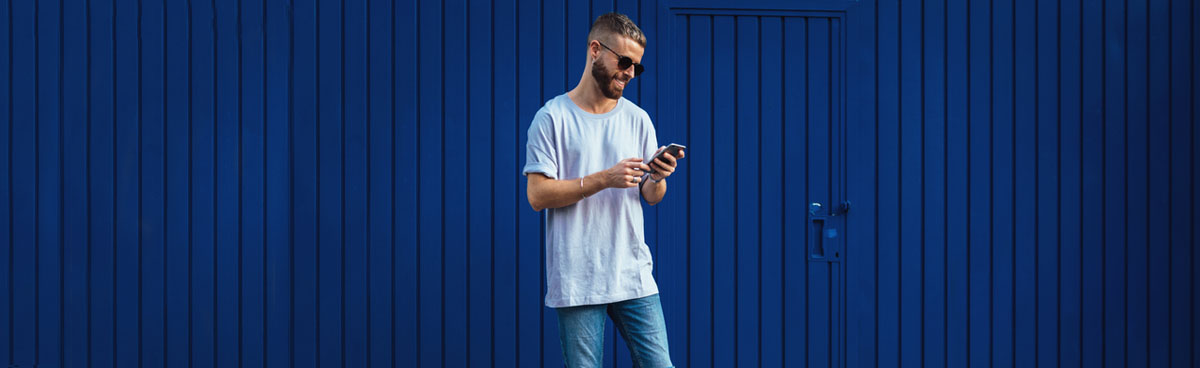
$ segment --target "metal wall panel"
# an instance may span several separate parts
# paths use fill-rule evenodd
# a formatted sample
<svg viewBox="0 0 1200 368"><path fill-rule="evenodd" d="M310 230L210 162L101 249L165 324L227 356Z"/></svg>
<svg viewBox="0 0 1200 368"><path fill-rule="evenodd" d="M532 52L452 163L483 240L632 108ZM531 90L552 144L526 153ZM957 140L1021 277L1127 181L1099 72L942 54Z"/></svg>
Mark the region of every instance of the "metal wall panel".
<svg viewBox="0 0 1200 368"><path fill-rule="evenodd" d="M795 261L788 219L800 218L787 171L731 175L703 163L720 159L742 168L787 139L788 89L800 74L771 75L760 60L797 57L802 48L789 31L805 21L797 17L758 17L755 12L830 12L845 15L845 67L846 193L854 208L846 218L844 357L844 366L1195 366L1200 363L1198 196L1200 6L1189 0L1025 0L806 2L453 0L410 2L334 0L7 0L0 8L0 143L0 362L13 366L562 366L555 315L544 306L542 216L528 209L522 167L527 124L543 102L573 87L583 66L582 41L594 16L614 9L630 15L648 35L647 72L625 92L654 118L661 142L725 142L689 153L665 203L647 208L646 222L677 366L796 366L825 363L790 358L813 344L786 331L807 326L800 300L780 278ZM610 324L606 334L605 364L629 367L629 353ZM741 15L689 22L672 9L719 9ZM783 202L727 190L736 184L786 193ZM809 147L788 145L762 165L798 163L793 154ZM709 106L683 104L685 93L721 95ZM689 79L677 70L708 71L714 78ZM712 43L687 36L712 33Z"/></svg>
<svg viewBox="0 0 1200 368"><path fill-rule="evenodd" d="M1189 2L1112 2L1020 1L880 2L875 10L875 145L875 175L874 193L852 193L851 199L877 197L873 242L854 242L853 249L872 254L876 261L859 263L876 271L861 285L877 294L851 298L849 308L873 303L875 320L859 332L864 339L849 345L850 365L909 366L1193 366L1197 310L1195 214L1195 115L1180 103L1195 99L1195 92L1175 85L1195 85L1195 6ZM848 270L851 279L864 276Z"/></svg>

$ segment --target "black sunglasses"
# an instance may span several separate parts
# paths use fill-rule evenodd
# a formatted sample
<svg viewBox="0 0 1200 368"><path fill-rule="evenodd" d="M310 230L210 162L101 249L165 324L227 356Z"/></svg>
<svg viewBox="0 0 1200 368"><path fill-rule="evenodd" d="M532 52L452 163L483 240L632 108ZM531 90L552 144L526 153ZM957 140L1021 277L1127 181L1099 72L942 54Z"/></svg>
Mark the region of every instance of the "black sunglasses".
<svg viewBox="0 0 1200 368"><path fill-rule="evenodd" d="M634 63L630 57L624 56L617 53L606 45L599 41L596 42L606 49L611 52L619 58L618 62L618 66L619 70L623 70L627 69L631 66L635 67L634 72L635 76L639 76L643 73L645 69L643 65L639 63Z"/></svg>

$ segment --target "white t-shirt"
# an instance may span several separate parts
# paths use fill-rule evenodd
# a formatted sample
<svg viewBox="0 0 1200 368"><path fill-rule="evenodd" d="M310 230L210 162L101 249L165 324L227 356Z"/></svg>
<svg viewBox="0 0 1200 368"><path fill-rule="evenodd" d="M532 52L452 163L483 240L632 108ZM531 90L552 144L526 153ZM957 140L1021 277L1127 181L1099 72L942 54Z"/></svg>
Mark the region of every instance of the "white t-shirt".
<svg viewBox="0 0 1200 368"><path fill-rule="evenodd" d="M652 275L653 261L644 236L644 224L639 187L622 189L608 188L569 206L547 210L546 243L547 294L545 298L546 305L553 308L610 303L653 295L659 292ZM552 99L536 113L528 132L527 156L523 174L542 173L551 178L560 180L575 179L610 168L623 159L637 157L648 159L658 149L655 130L647 112L622 97L611 111L603 114L594 114L583 111L565 93Z"/></svg>

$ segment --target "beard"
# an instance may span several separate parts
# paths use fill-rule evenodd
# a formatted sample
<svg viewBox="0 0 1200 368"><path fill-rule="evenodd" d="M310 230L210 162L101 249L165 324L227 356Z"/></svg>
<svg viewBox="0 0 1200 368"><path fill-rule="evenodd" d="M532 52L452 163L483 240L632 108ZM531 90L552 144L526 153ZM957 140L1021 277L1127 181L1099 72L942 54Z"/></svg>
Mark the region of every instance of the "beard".
<svg viewBox="0 0 1200 368"><path fill-rule="evenodd" d="M620 80L620 73L611 73L601 61L598 59L593 62L591 75L603 94L608 98L613 99L617 99L621 97L623 92L623 87L618 87L616 81ZM627 84L628 81L622 80Z"/></svg>

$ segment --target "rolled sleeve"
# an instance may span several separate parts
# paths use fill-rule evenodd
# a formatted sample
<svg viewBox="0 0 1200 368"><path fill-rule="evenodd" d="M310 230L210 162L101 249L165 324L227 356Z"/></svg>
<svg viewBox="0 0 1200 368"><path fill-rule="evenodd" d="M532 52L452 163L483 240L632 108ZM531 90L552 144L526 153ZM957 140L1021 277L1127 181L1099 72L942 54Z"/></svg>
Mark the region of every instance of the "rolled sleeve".
<svg viewBox="0 0 1200 368"><path fill-rule="evenodd" d="M552 179L558 179L558 157L555 142L553 122L549 115L544 112L538 112L533 120L528 131L526 158L526 163L522 171L523 175L527 175L531 173L541 173Z"/></svg>

